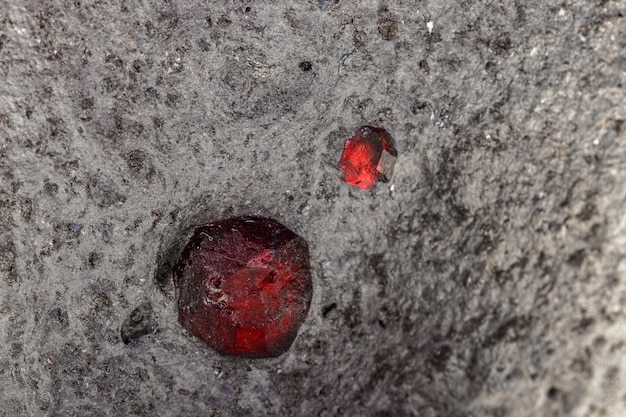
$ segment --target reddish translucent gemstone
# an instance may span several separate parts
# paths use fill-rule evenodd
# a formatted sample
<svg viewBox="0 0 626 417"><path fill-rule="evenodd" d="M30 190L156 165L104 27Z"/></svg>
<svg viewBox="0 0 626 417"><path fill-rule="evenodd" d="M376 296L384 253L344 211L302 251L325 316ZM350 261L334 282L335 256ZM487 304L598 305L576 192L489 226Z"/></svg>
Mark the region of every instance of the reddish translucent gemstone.
<svg viewBox="0 0 626 417"><path fill-rule="evenodd" d="M397 155L394 141L390 134L384 129L371 126L363 126L351 137L346 142L338 167L343 173L343 180L348 184L363 189L372 189L376 181L386 182L390 180Z"/></svg>
<svg viewBox="0 0 626 417"><path fill-rule="evenodd" d="M279 356L290 347L309 309L312 293L309 255L307 242L275 220L261 217L237 217L211 223L197 227L173 269L174 284L177 290L179 321L184 328L221 354L258 358Z"/></svg>

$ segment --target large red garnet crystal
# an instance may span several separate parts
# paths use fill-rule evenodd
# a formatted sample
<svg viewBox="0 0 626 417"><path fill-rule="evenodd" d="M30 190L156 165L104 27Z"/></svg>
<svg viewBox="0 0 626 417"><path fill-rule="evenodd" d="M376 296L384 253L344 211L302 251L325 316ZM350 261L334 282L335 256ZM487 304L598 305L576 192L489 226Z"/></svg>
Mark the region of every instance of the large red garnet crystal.
<svg viewBox="0 0 626 417"><path fill-rule="evenodd" d="M397 153L393 139L389 133L384 129L371 126L363 126L351 137L345 142L344 149L338 165L343 174L343 180L348 184L363 189L372 189L377 181L386 182L390 180L397 155Z"/></svg>
<svg viewBox="0 0 626 417"><path fill-rule="evenodd" d="M312 287L308 246L305 240L275 220L261 217L237 217L198 226L173 268L174 283L177 290L179 321L184 328L221 354L256 358L277 357L289 349L309 309L312 293Z"/></svg>

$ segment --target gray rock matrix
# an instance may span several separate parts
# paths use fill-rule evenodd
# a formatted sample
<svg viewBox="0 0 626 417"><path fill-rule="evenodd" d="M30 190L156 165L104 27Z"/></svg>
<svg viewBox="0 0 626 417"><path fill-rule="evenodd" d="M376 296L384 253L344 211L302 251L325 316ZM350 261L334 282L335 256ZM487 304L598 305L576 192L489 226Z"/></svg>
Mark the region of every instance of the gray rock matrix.
<svg viewBox="0 0 626 417"><path fill-rule="evenodd" d="M626 415L626 147L626 0L225 1L169 0L0 0L0 416L219 416L622 417ZM272 216L308 240L311 250L314 290L311 310L291 350L277 359L255 360L221 357L184 331L177 322L175 296L169 269L194 225L239 213ZM367 192L344 185L336 168L344 140L363 123L384 126L395 138L399 154L392 181Z"/></svg>

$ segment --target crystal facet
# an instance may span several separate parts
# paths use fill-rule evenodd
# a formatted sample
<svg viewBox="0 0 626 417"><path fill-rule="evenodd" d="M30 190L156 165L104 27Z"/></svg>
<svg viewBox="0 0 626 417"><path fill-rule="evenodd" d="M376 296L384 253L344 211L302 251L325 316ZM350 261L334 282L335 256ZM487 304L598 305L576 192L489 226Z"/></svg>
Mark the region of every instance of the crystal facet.
<svg viewBox="0 0 626 417"><path fill-rule="evenodd" d="M312 293L312 287L308 246L305 240L275 220L261 217L237 217L210 223L197 227L173 269L173 276L178 298L179 321L184 328L221 354L258 358L279 356L289 349L309 309Z"/></svg>
<svg viewBox="0 0 626 417"><path fill-rule="evenodd" d="M348 184L363 189L372 189L376 181L387 182L391 179L397 155L394 141L390 134L384 129L371 126L363 126L351 137L345 143L343 152L338 165L343 174L343 180Z"/></svg>

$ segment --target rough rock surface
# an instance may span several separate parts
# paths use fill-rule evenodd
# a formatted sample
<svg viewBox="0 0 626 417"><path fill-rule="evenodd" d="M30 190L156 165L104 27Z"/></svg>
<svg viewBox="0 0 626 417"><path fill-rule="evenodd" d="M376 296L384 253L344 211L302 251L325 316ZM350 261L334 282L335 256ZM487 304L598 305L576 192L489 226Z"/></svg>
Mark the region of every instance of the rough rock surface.
<svg viewBox="0 0 626 417"><path fill-rule="evenodd" d="M473 416L626 416L626 125L626 0L380 1L332 0L240 2L105 0L100 1L0 0L0 415L7 416ZM276 218L310 242L314 292L310 313L291 349L278 359L251 360L220 357L179 327L169 267L194 224L235 214L260 214ZM345 139L355 127L371 122L387 128L396 140L399 154L392 181L365 192L343 184L335 168Z"/></svg>

